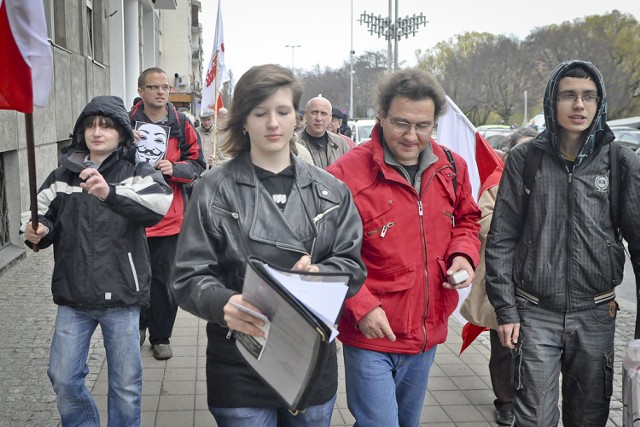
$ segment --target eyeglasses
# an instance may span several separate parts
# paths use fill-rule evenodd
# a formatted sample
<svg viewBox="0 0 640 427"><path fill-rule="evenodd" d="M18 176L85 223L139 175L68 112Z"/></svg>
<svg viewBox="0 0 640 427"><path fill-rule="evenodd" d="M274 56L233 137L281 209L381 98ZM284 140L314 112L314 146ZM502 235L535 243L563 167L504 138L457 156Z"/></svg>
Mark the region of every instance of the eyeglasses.
<svg viewBox="0 0 640 427"><path fill-rule="evenodd" d="M160 90L164 91L168 91L170 90L170 86L168 85L145 85L144 87L152 91L156 91Z"/></svg>
<svg viewBox="0 0 640 427"><path fill-rule="evenodd" d="M395 121L391 118L389 118L390 123L391 123L394 130L399 133L407 133L411 128L415 128L417 134L424 135L428 135L431 130L435 127L435 124L429 123L410 124L410 123L402 121Z"/></svg>
<svg viewBox="0 0 640 427"><path fill-rule="evenodd" d="M558 102L569 104L574 104L580 98L584 104L595 104L599 101L599 97L595 94L585 94L581 96L571 93L563 93L557 98Z"/></svg>

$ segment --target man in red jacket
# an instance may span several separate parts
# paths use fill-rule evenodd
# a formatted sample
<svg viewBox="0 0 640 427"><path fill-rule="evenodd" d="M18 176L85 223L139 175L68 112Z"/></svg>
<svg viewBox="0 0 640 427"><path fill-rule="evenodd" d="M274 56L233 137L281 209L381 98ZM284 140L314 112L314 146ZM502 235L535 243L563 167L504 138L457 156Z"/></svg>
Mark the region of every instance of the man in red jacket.
<svg viewBox="0 0 640 427"><path fill-rule="evenodd" d="M201 151L198 136L192 124L183 113L178 112L168 99L170 87L167 74L161 68L149 68L141 73L138 80L138 92L143 101L135 105L130 115L132 127L137 129L141 123L152 123L168 129L168 139L165 149L153 166L160 171L173 190L173 200L169 211L157 225L146 229L152 272L150 306L141 310L140 321L140 346L145 341L146 328L149 328L149 338L154 357L160 361L172 357L170 340L178 306L169 286L169 277L173 263L178 235L181 228L187 199L184 185L190 183L200 176L206 165Z"/></svg>
<svg viewBox="0 0 640 427"><path fill-rule="evenodd" d="M478 237L480 212L472 197L466 162L454 153L457 176L444 150L430 137L437 120L446 108L445 93L435 78L423 70L407 69L390 74L380 86L378 122L372 131L372 139L344 155L326 169L349 186L363 222L364 231L362 258L368 269L368 276L359 292L346 302L339 324L340 338L344 345L345 375L348 406L358 426L418 426L426 392L429 372L434 360L437 345L446 340L449 316L458 303L457 288L470 285L478 259L480 243ZM467 278L455 285L457 277L466 273Z"/></svg>

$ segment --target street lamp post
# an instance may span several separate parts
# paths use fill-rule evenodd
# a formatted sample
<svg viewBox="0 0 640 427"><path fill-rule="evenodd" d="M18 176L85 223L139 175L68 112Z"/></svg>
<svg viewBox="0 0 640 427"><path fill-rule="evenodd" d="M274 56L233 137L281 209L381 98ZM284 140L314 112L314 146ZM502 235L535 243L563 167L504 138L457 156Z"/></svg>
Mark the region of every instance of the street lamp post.
<svg viewBox="0 0 640 427"><path fill-rule="evenodd" d="M354 72L353 68L354 64L354 56L355 52L353 48L353 0L351 0L351 10L350 25L351 27L350 44L351 42L349 58L350 56L350 100L349 104L348 117L354 118L353 86L354 82Z"/></svg>
<svg viewBox="0 0 640 427"><path fill-rule="evenodd" d="M392 70L392 65L397 71L398 65L398 43L403 37L406 39L411 35L415 36L416 32L420 26L425 26L428 22L423 14L410 16L403 18L398 17L398 4L399 0L395 0L395 20L392 16L393 6L392 4L393 0L389 0L389 17L384 17L371 13L367 15L366 11L361 14L359 21L362 24L366 24L370 33L386 39L388 43L388 49L387 66L388 70ZM394 45L395 49L392 49L392 40Z"/></svg>
<svg viewBox="0 0 640 427"><path fill-rule="evenodd" d="M285 47L289 47L292 49L291 60L291 70L294 71L295 71L294 62L294 56L295 48L300 47L302 46L300 45L285 45Z"/></svg>

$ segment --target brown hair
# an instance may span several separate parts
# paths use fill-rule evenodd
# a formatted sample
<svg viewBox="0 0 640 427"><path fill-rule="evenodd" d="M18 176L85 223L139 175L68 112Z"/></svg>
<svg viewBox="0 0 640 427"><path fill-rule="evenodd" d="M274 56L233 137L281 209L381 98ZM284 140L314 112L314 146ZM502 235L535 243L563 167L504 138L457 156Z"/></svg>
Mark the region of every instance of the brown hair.
<svg viewBox="0 0 640 427"><path fill-rule="evenodd" d="M436 77L424 70L417 68L409 68L388 74L383 78L379 86L378 104L379 112L378 120L387 116L391 104L394 98L399 96L408 98L412 100L422 100L426 98L432 99L435 105L435 117L436 119L446 111L446 97L443 89Z"/></svg>
<svg viewBox="0 0 640 427"><path fill-rule="evenodd" d="M279 89L284 88L290 88L292 93L292 101L294 113L298 111L303 90L302 85L290 69L274 64L266 64L253 67L243 74L235 86L228 122L225 128L229 133L229 137L221 147L224 153L234 157L244 151L250 151L250 138L244 131L245 122L251 111ZM290 146L295 147L295 138L291 137Z"/></svg>

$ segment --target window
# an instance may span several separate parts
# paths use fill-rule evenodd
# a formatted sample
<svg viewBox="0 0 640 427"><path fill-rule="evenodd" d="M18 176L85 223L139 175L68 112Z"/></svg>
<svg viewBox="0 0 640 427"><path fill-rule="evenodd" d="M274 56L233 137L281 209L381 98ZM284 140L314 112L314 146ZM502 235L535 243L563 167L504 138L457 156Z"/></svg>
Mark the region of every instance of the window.
<svg viewBox="0 0 640 427"><path fill-rule="evenodd" d="M102 0L85 0L86 8L85 19L87 32L86 49L86 55L95 61L102 63L104 58L103 41L102 32L103 34L103 18L104 12L102 8Z"/></svg>
<svg viewBox="0 0 640 427"><path fill-rule="evenodd" d="M45 12L45 16L47 27L47 34L49 39L56 45L66 48L66 37L65 14L65 1L43 0Z"/></svg>
<svg viewBox="0 0 640 427"><path fill-rule="evenodd" d="M8 244L10 236L9 233L9 228L8 213L6 193L6 184L4 166L3 157L0 153L0 248Z"/></svg>

